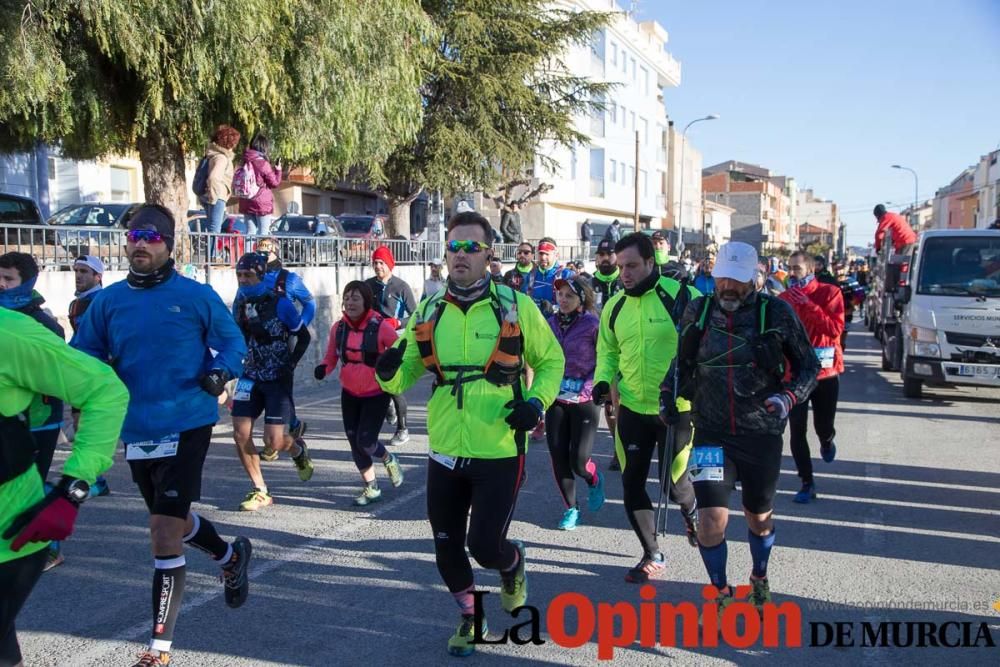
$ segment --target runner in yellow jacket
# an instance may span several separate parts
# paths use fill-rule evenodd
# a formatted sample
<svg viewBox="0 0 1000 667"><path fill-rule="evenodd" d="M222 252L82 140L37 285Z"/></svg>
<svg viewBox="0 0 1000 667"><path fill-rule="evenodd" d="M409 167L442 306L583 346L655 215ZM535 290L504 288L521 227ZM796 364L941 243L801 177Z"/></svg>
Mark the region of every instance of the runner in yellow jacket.
<svg viewBox="0 0 1000 667"><path fill-rule="evenodd" d="M407 391L428 369L436 376L435 389L427 407L430 450L427 480L427 503L439 572L460 608L463 620L448 643L449 654L462 656L473 653L474 578L465 547L482 567L501 571L501 602L507 612L526 604L525 546L506 537L524 475L526 436L542 419L546 408L554 401L562 382L565 359L555 336L530 297L491 281L486 272L491 252L492 229L486 219L474 212L456 214L448 226L447 260L449 272L448 288L422 301L399 342L380 356L375 368L381 387L391 395ZM526 363L535 370L530 390L524 388L521 371Z"/></svg>
<svg viewBox="0 0 1000 667"><path fill-rule="evenodd" d="M71 535L80 504L89 496L89 485L110 466L129 400L129 394L110 366L69 347L31 317L0 307L0 424L0 598L0 664L20 664L21 656L13 621L41 574L50 540L62 540ZM25 414L37 393L55 397L80 409L82 416L70 456L63 467L63 478L47 495L34 461L35 449Z"/></svg>

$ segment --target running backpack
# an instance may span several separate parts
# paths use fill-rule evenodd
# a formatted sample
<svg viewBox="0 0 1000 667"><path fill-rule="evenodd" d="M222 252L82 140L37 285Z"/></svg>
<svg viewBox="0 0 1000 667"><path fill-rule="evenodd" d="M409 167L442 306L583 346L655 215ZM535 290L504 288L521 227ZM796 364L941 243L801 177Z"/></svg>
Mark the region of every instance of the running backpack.
<svg viewBox="0 0 1000 667"><path fill-rule="evenodd" d="M206 156L200 160L195 172L192 184L192 192L198 197L202 197L206 192L209 168L209 158Z"/></svg>
<svg viewBox="0 0 1000 667"><path fill-rule="evenodd" d="M258 182L256 171L251 161L247 160L234 173L232 185L232 190L235 196L241 199L252 199L256 197L261 188Z"/></svg>

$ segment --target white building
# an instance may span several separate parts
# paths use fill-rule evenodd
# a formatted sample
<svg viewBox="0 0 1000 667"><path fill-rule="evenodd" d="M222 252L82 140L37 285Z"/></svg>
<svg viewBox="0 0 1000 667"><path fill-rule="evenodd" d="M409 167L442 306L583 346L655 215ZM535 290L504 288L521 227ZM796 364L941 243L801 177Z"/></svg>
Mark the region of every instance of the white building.
<svg viewBox="0 0 1000 667"><path fill-rule="evenodd" d="M995 221L1000 219L1000 150L996 150L981 157L976 169L974 177L973 187L979 198L976 214L975 228L987 228Z"/></svg>
<svg viewBox="0 0 1000 667"><path fill-rule="evenodd" d="M590 137L590 143L570 149L547 144L540 147L539 153L555 160L560 167L548 171L537 158L532 172L535 182L550 183L553 189L527 205L520 215L525 238L537 238L544 235L567 241L577 240L582 222L589 219L598 235L616 218L627 226L631 226L635 204L635 189L638 185L640 224L661 227L666 212L668 163L666 135L666 117L661 89L680 84L681 66L665 49L668 33L655 21L638 22L622 13L586 47L578 47L566 56L566 63L579 75L618 84L604 102L606 110L576 120L576 128ZM567 8L601 11L624 11L614 0L574 0L556 3ZM636 135L640 149L636 160ZM699 156L691 150L692 161Z"/></svg>
<svg viewBox="0 0 1000 667"><path fill-rule="evenodd" d="M796 213L799 230L809 227L822 229L824 233L830 234L832 245L836 246L839 233L839 217L836 202L820 199L815 196L813 189L803 189L797 191L797 200Z"/></svg>
<svg viewBox="0 0 1000 667"><path fill-rule="evenodd" d="M703 202L703 217L704 231L710 244L718 246L730 241L732 234L732 217L736 209L714 201L707 199Z"/></svg>
<svg viewBox="0 0 1000 667"><path fill-rule="evenodd" d="M701 153L691 145L690 139L685 138L679 129L670 120L666 134L668 157L667 209L664 226L675 229L683 222L684 234L701 232L702 210L702 183L701 175L703 164ZM681 197L683 197L683 211L681 211ZM683 178L683 188L680 186Z"/></svg>

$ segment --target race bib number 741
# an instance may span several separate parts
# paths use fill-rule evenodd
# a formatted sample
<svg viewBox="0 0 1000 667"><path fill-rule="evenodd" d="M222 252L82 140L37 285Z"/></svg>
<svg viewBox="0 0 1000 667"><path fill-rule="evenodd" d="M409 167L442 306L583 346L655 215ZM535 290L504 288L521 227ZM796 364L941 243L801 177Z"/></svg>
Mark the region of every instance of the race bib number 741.
<svg viewBox="0 0 1000 667"><path fill-rule="evenodd" d="M698 446L693 448L689 461L689 472L692 482L707 481L724 481L724 455L722 446Z"/></svg>

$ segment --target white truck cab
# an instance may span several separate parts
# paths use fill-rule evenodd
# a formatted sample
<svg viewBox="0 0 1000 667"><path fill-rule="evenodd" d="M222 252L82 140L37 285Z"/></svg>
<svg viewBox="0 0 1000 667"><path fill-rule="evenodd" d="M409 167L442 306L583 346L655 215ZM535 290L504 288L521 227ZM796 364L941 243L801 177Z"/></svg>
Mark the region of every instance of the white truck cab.
<svg viewBox="0 0 1000 667"><path fill-rule="evenodd" d="M899 320L899 345L902 355L899 366L902 375L904 396L919 399L924 384L945 387L962 385L1000 387L1000 230L972 230L931 230L921 234L912 257L908 284L897 291L897 301L902 307Z"/></svg>

